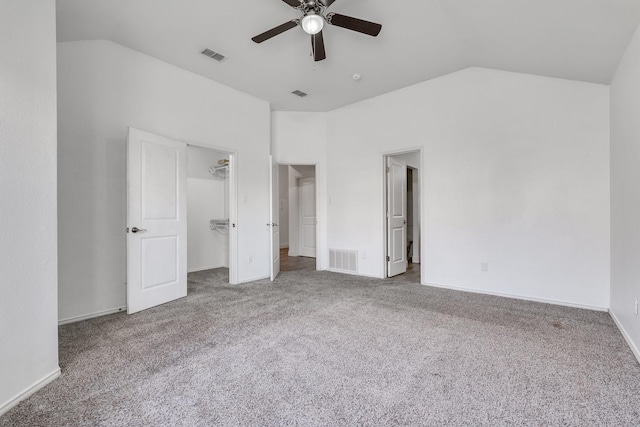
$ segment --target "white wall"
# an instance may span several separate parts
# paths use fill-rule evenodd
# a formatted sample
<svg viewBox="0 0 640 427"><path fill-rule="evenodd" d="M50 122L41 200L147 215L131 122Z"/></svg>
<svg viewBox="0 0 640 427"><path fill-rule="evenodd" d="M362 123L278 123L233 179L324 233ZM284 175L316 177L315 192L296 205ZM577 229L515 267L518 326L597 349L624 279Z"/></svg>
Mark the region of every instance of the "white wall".
<svg viewBox="0 0 640 427"><path fill-rule="evenodd" d="M188 244L187 255L188 272L197 271L229 266L229 230L214 230L210 229L210 219L229 219L228 203L229 179L224 177L212 175L209 171L210 167L218 165L218 161L230 157L227 153L189 146L187 150L188 179L187 240Z"/></svg>
<svg viewBox="0 0 640 427"><path fill-rule="evenodd" d="M57 311L56 148L56 83L55 2L42 0L24 1L0 0L0 221L2 225L0 251L0 269L2 280L0 284L0 415L30 393L58 375Z"/></svg>
<svg viewBox="0 0 640 427"><path fill-rule="evenodd" d="M126 304L125 294L126 160L125 149L127 130L129 126L188 142L237 153L238 187L238 277L241 282L269 276L269 231L266 225L269 213L268 189L270 137L270 111L268 103L135 51L107 41L84 41L58 44L59 144L59 198L60 268L59 279L60 319L66 319L108 311ZM253 256L253 263L247 263L249 256Z"/></svg>
<svg viewBox="0 0 640 427"><path fill-rule="evenodd" d="M327 118L328 212L327 247L359 251L359 274L383 277L383 153L423 147L424 167L421 180L423 203L422 281L426 283L604 309L609 306L609 92L607 86L476 68L471 68L330 112ZM489 272L480 272L480 262L489 262Z"/></svg>
<svg viewBox="0 0 640 427"><path fill-rule="evenodd" d="M640 139L640 31L638 29L618 69L611 86L611 218L612 226L611 249L611 311L636 353L640 361L640 316L635 313L635 303L640 297Z"/></svg>
<svg viewBox="0 0 640 427"><path fill-rule="evenodd" d="M326 241L327 231L327 208L330 201L327 197L327 160L326 156L327 150L327 113L283 112L272 112L272 151L275 161L281 164L292 165L315 165L318 222L317 263L318 269L328 269L328 253ZM288 237L291 245L292 236Z"/></svg>

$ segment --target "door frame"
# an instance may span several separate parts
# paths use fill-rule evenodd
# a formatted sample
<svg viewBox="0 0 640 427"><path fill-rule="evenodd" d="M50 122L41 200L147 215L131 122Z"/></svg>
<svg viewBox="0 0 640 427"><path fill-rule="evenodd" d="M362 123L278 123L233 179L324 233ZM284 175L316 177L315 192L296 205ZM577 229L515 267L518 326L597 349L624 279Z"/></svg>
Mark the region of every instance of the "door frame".
<svg viewBox="0 0 640 427"><path fill-rule="evenodd" d="M277 161L278 166L314 166L315 172L315 179L316 221L316 270L321 270L321 267L323 258L323 254L320 250L320 224L319 195L320 186L318 184L319 167L320 165L319 163L309 162L301 162L291 161L283 162ZM289 240L291 237L289 234ZM290 204L290 198L289 201Z"/></svg>
<svg viewBox="0 0 640 427"><path fill-rule="evenodd" d="M387 216L387 177L386 170L388 157L418 152L420 163L418 171L419 175L419 187L420 201L419 205L420 223L420 283L425 285L424 280L426 276L426 256L425 245L426 241L425 236L424 215L425 199L424 195L425 189L423 184L425 175L424 166L424 153L422 145L417 147L407 148L398 150L386 151L380 153L380 164L382 193L382 211L380 227L383 245L382 244L380 259L383 265L383 278L388 278L388 267L386 259L388 247Z"/></svg>
<svg viewBox="0 0 640 427"><path fill-rule="evenodd" d="M269 240L270 278L271 282L275 281L280 272L281 265L280 248L280 211L279 176L280 174L279 165L274 159L273 155L269 155L269 221L266 226L269 227Z"/></svg>

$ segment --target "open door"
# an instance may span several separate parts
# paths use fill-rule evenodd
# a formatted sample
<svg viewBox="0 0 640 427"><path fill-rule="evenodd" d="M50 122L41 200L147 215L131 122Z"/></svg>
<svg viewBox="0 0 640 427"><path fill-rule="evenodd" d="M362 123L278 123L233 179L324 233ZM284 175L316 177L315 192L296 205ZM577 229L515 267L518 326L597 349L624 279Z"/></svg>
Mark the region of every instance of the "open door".
<svg viewBox="0 0 640 427"><path fill-rule="evenodd" d="M392 277L406 272L407 268L407 251L406 238L407 216L406 208L407 180L407 168L406 163L387 156L387 165L386 169L387 179L387 265L388 277Z"/></svg>
<svg viewBox="0 0 640 427"><path fill-rule="evenodd" d="M272 156L270 156L270 222L266 225L270 227L271 267L271 281L274 281L280 271L280 256L279 221L279 194L278 179L279 175L278 166L274 161Z"/></svg>
<svg viewBox="0 0 640 427"><path fill-rule="evenodd" d="M127 312L130 314L183 297L187 296L187 200L186 143L166 138L146 132L130 128L128 138L127 177L128 186L127 237Z"/></svg>

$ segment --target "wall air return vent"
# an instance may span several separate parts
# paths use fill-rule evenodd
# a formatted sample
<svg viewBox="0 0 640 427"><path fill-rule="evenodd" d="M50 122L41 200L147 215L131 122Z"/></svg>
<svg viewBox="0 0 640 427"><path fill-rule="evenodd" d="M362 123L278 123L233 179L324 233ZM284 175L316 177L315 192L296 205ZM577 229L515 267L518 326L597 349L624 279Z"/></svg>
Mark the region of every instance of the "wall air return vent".
<svg viewBox="0 0 640 427"><path fill-rule="evenodd" d="M219 61L219 62L224 60L225 56L210 49L204 49L201 53L206 56L215 60Z"/></svg>
<svg viewBox="0 0 640 427"><path fill-rule="evenodd" d="M343 250L329 249L329 268L331 271L352 273L357 273L358 269L357 263L358 259L358 252L354 250Z"/></svg>
<svg viewBox="0 0 640 427"><path fill-rule="evenodd" d="M307 93L303 92L299 90L296 90L292 92L295 95L300 97L304 97L307 96Z"/></svg>

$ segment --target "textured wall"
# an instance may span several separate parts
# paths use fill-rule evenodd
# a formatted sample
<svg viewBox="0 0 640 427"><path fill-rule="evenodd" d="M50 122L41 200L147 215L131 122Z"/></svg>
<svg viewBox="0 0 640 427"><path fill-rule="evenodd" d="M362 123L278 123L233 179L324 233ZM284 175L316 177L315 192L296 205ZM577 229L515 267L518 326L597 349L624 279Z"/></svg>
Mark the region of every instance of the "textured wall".
<svg viewBox="0 0 640 427"><path fill-rule="evenodd" d="M640 359L640 315L635 312L636 301L640 299L640 133L640 29L635 35L617 72L611 86L611 215L612 227L611 250L611 311L635 349L636 355Z"/></svg>
<svg viewBox="0 0 640 427"><path fill-rule="evenodd" d="M0 414L15 402L16 397L58 374L57 332L56 151L56 81L55 2L43 0L23 1L0 0L0 241Z"/></svg>

